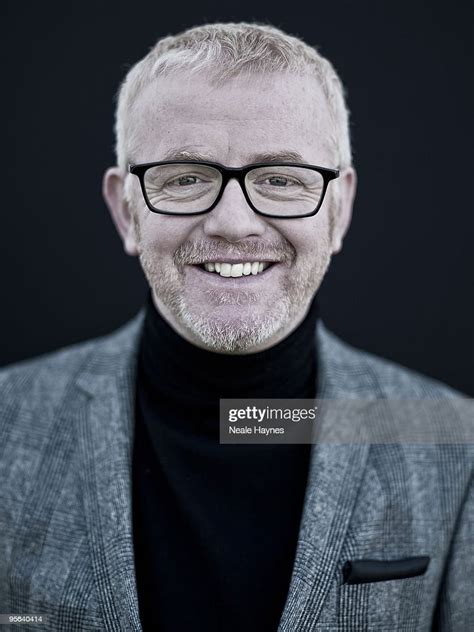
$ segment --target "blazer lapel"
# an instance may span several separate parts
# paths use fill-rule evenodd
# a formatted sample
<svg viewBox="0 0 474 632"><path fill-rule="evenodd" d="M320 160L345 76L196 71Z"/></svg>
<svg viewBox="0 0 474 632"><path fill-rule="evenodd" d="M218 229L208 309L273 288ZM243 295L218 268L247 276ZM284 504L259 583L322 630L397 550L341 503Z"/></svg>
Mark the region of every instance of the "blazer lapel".
<svg viewBox="0 0 474 632"><path fill-rule="evenodd" d="M142 311L125 329L123 334L117 338L116 345L108 354L95 354L95 359L77 380L78 385L88 395L87 402L82 408L77 429L79 447L82 452L83 470L80 474L83 489L84 507L96 586L105 629L116 631L141 631L135 576L132 523L132 485L131 474L134 416L135 358L142 317Z"/></svg>
<svg viewBox="0 0 474 632"><path fill-rule="evenodd" d="M339 571L340 560L339 556L365 470L370 446L363 442L349 442L346 435L340 443L329 438L331 429L350 427L353 438L357 436L362 420L363 407L351 406L349 400L362 394L370 399L374 397L372 385L364 383L368 376L361 375L354 384L353 376L340 353L339 344L319 322L317 334L318 372L317 398L327 400L340 399L340 405L329 407L317 423L328 429L328 433L322 433L322 440L317 438L312 448L311 461L297 549L287 601L280 621L279 632L288 632L312 630L319 619L332 582Z"/></svg>

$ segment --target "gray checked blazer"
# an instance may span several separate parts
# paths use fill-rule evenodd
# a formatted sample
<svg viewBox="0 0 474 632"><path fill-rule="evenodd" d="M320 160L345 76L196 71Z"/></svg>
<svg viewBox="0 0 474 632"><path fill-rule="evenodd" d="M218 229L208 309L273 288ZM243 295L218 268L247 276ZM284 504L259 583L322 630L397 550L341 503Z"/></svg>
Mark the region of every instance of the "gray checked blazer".
<svg viewBox="0 0 474 632"><path fill-rule="evenodd" d="M136 355L144 314L143 308L134 319L112 334L13 365L0 370L0 613L48 615L48 624L15 626L19 630L90 631L141 631L135 578L131 515L131 465ZM286 603L278 632L328 631L412 632L441 631L468 632L474 630L474 535L473 444L465 443L314 443L297 549ZM345 344L319 323L316 332L319 369L318 397L346 400L372 400L398 398L452 401L442 421L450 425L460 413L455 403L462 397L441 384ZM357 424L362 410L356 406L333 418L334 426L343 421Z"/></svg>

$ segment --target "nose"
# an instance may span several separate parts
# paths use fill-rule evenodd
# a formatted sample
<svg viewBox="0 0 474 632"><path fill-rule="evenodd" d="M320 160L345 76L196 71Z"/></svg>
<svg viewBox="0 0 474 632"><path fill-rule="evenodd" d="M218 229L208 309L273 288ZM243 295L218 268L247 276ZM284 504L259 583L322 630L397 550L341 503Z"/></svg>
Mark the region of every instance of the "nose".
<svg viewBox="0 0 474 632"><path fill-rule="evenodd" d="M215 208L205 216L203 228L206 235L210 237L220 237L225 239L230 242L236 242L250 236L261 236L265 231L266 226L264 218L253 211L248 204L239 183L236 179L231 179L227 184L222 196Z"/></svg>

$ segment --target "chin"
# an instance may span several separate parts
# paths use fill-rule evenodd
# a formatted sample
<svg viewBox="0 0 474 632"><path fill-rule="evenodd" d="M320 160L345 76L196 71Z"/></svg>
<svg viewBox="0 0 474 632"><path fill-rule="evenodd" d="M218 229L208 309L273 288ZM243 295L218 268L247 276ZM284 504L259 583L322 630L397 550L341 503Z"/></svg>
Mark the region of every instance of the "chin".
<svg viewBox="0 0 474 632"><path fill-rule="evenodd" d="M204 317L187 311L181 314L181 321L197 344L215 352L226 353L236 353L251 352L271 340L283 327L282 320L274 315L262 315L258 317L248 315L238 315L234 307L234 312L231 316L226 318L218 317L214 314L208 317Z"/></svg>

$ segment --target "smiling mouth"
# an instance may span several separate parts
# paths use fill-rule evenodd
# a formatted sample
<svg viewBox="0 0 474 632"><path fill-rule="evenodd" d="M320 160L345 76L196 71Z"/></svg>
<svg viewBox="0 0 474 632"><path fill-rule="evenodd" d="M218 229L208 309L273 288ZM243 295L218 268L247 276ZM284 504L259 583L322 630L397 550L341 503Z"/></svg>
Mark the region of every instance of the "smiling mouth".
<svg viewBox="0 0 474 632"><path fill-rule="evenodd" d="M202 270L211 274L216 274L225 278L238 278L246 276L255 276L263 274L268 269L272 267L277 262L261 261L255 261L253 262L232 263L226 262L207 262L202 264L198 264L197 267Z"/></svg>

